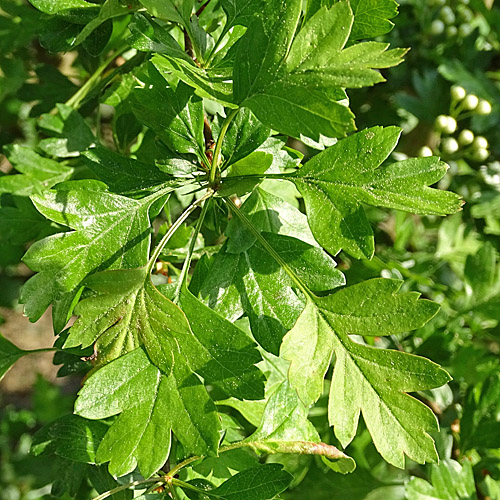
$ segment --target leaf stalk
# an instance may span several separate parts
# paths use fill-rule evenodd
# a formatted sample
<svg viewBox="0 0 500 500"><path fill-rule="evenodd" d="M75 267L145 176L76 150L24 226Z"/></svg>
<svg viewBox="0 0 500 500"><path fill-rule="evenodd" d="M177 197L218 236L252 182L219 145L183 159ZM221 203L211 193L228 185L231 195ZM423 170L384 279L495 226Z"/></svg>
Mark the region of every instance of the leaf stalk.
<svg viewBox="0 0 500 500"><path fill-rule="evenodd" d="M233 110L228 114L223 123L219 136L217 140L212 162L209 177L209 182L212 187L216 184L216 178L220 161L222 147L223 141L230 125L232 121L236 116L239 111L239 108Z"/></svg>

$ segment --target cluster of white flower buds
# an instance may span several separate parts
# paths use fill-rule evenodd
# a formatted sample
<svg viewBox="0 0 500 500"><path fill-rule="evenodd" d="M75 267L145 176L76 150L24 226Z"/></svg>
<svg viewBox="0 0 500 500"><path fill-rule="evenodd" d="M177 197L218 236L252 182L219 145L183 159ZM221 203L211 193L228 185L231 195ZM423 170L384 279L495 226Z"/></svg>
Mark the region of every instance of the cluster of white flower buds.
<svg viewBox="0 0 500 500"><path fill-rule="evenodd" d="M474 13L468 6L471 0L460 0L460 4L453 8L447 4L446 0L434 0L430 3L435 6L440 7L437 18L433 20L430 26L430 33L435 36L445 35L448 38L464 38L471 34L473 30L472 22L474 18Z"/></svg>
<svg viewBox="0 0 500 500"><path fill-rule="evenodd" d="M452 156L460 150L462 150L462 156L478 162L485 161L490 155L488 148L489 146L487 139L482 136L475 136L471 130L465 128L458 131L457 119L463 118L472 114L483 115L487 115L491 113L492 109L490 102L484 99L479 98L473 94L468 94L463 87L456 85L451 88L451 106L449 115L440 115L435 119L434 128L439 135L449 136L440 139L439 150L437 154L441 153L445 156ZM430 147L424 146L419 151L419 156L432 156L434 153ZM456 137L451 135L459 132Z"/></svg>

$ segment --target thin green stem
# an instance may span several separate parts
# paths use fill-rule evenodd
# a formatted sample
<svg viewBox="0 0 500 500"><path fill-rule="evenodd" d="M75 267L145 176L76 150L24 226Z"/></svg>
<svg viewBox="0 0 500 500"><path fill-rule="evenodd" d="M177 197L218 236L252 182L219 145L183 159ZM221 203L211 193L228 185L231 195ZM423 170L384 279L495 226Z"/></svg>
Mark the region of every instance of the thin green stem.
<svg viewBox="0 0 500 500"><path fill-rule="evenodd" d="M172 468L168 473L169 477L174 477L179 471L188 465L205 457L201 456L193 456L181 462Z"/></svg>
<svg viewBox="0 0 500 500"><path fill-rule="evenodd" d="M276 174L268 173L270 174L265 173L259 174L251 174L239 176L232 176L227 178L228 180L230 179L231 181L236 180L259 179L266 179L285 180L289 180L296 175L294 171L289 173L284 173Z"/></svg>
<svg viewBox="0 0 500 500"><path fill-rule="evenodd" d="M204 65L205 68L209 67L209 66L216 54L216 52L220 45L224 37L226 36L227 32L224 28L214 45L210 52Z"/></svg>
<svg viewBox="0 0 500 500"><path fill-rule="evenodd" d="M157 482L157 483L161 483L165 482L165 479L161 477L155 477L147 479L134 481L133 482L122 485L110 490L103 493L94 498L93 500L103 500L119 492L139 485Z"/></svg>
<svg viewBox="0 0 500 500"><path fill-rule="evenodd" d="M233 213L247 226L250 231L261 244L264 248L276 261L285 271L301 291L308 297L313 297L313 293L309 289L278 253L274 249L261 234L259 231L239 208L235 204L230 198L223 198L225 202L230 208Z"/></svg>
<svg viewBox="0 0 500 500"><path fill-rule="evenodd" d="M204 196L190 204L184 211L176 220L172 225L156 247L148 263L147 270L147 274L150 273L160 254L166 244L183 222L207 199L214 195L213 190L208 190Z"/></svg>
<svg viewBox="0 0 500 500"><path fill-rule="evenodd" d="M66 103L66 105L71 107L76 110L80 107L81 103L92 89L95 84L99 79L101 75L113 60L127 50L128 46L125 45L112 54L110 57L103 62L83 85L79 89Z"/></svg>
<svg viewBox="0 0 500 500"><path fill-rule="evenodd" d="M209 178L210 185L214 185L219 165L223 141L224 139L230 124L237 114L240 108L238 108L230 111L230 112L225 119L221 128L219 136L217 140L212 162Z"/></svg>
<svg viewBox="0 0 500 500"><path fill-rule="evenodd" d="M178 494L177 493L173 484L173 481L171 481L168 489L170 493L172 498L175 500L179 500Z"/></svg>
<svg viewBox="0 0 500 500"><path fill-rule="evenodd" d="M174 298L173 302L176 303L180 295L182 287L186 279L191 263L194 250L196 243L197 238L203 224L207 211L209 204L207 200L203 204L201 213L197 221L195 229L190 241L187 256L184 262L180 275L178 279L178 283L175 291Z"/></svg>
<svg viewBox="0 0 500 500"><path fill-rule="evenodd" d="M172 478L172 484L181 488L190 490L199 493L203 493L203 494L211 496L209 491L200 490L200 489L184 481L174 478Z"/></svg>
<svg viewBox="0 0 500 500"><path fill-rule="evenodd" d="M36 353L51 352L62 352L63 350L56 347L50 347L46 348L42 348L38 349L24 351L27 353L30 354Z"/></svg>

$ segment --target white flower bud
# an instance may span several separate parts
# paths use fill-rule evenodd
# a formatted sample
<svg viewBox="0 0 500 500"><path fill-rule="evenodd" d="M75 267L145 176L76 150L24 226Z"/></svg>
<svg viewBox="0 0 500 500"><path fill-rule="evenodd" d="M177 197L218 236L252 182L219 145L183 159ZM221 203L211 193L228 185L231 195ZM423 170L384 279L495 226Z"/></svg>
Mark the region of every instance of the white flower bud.
<svg viewBox="0 0 500 500"><path fill-rule="evenodd" d="M477 136L474 140L473 143L473 147L478 150L483 149L487 149L489 145L488 141L485 137L481 136Z"/></svg>
<svg viewBox="0 0 500 500"><path fill-rule="evenodd" d="M429 157L433 156L433 151L428 146L424 146L419 149L418 154L419 157Z"/></svg>
<svg viewBox="0 0 500 500"><path fill-rule="evenodd" d="M477 96L473 94L470 94L465 97L464 101L464 105L466 109L470 110L474 110L477 106L479 102L479 100Z"/></svg>
<svg viewBox="0 0 500 500"><path fill-rule="evenodd" d="M446 29L446 34L448 38L453 38L457 36L458 30L456 26L452 25Z"/></svg>
<svg viewBox="0 0 500 500"><path fill-rule="evenodd" d="M489 151L486 149L478 149L474 151L473 152L472 156L473 160L480 162L481 161L485 161L489 156Z"/></svg>
<svg viewBox="0 0 500 500"><path fill-rule="evenodd" d="M441 35L444 31L445 27L445 25L441 20L437 19L431 22L430 29L431 34L437 36L437 35Z"/></svg>
<svg viewBox="0 0 500 500"><path fill-rule="evenodd" d="M461 5L457 8L460 17L464 23L470 23L472 20L474 16L472 10L465 6Z"/></svg>
<svg viewBox="0 0 500 500"><path fill-rule="evenodd" d="M486 100L482 99L481 99L478 104L477 108L476 109L476 113L480 115L488 115L491 113L492 109L490 102Z"/></svg>
<svg viewBox="0 0 500 500"><path fill-rule="evenodd" d="M440 12L440 17L446 24L451 25L455 22L456 18L456 17L453 11L450 6L444 5L446 6L443 6Z"/></svg>
<svg viewBox="0 0 500 500"><path fill-rule="evenodd" d="M466 92L464 88L460 86L456 85L453 85L455 86L452 86L450 92L453 99L458 101L464 99L466 95Z"/></svg>
<svg viewBox="0 0 500 500"><path fill-rule="evenodd" d="M446 115L439 115L436 119L435 123L436 129L444 133L450 134L456 131L457 125L456 121L453 117Z"/></svg>
<svg viewBox="0 0 500 500"><path fill-rule="evenodd" d="M463 146L471 145L474 140L474 135L472 131L467 129L463 129L460 133L458 139L459 144Z"/></svg>
<svg viewBox="0 0 500 500"><path fill-rule="evenodd" d="M462 38L464 38L471 34L473 30L473 28L470 24L466 23L462 23L458 28L458 35Z"/></svg>
<svg viewBox="0 0 500 500"><path fill-rule="evenodd" d="M449 137L451 138L445 138L442 142L441 144L443 152L447 154L452 154L459 150L459 145L455 138Z"/></svg>

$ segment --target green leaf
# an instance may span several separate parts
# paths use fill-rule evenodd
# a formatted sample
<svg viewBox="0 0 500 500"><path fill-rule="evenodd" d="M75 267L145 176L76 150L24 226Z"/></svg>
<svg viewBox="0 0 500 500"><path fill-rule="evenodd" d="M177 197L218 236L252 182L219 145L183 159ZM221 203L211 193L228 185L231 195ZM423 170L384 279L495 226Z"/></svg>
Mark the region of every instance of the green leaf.
<svg viewBox="0 0 500 500"><path fill-rule="evenodd" d="M108 364L89 378L80 392L75 407L76 414L91 419L100 419L119 414L98 448L97 457L99 461L110 461L109 469L111 474L118 476L131 472L137 465L143 477L148 477L161 468L169 456L171 428L189 454L198 455L215 454L218 446L220 425L214 405L202 384L189 367L180 351L175 352L175 363L170 375L165 375L153 365L143 350L139 348Z"/></svg>
<svg viewBox="0 0 500 500"><path fill-rule="evenodd" d="M379 167L396 146L401 130L396 127L374 127L352 135L317 155L290 177L304 197L309 224L316 239L329 253L336 254L341 248L356 258L371 258L374 251L373 233L362 208L361 203L407 211L413 213L443 215L456 212L461 206L460 197L456 194L427 187L437 182L445 174L447 166L435 157L404 160L387 166Z"/></svg>
<svg viewBox="0 0 500 500"><path fill-rule="evenodd" d="M24 262L34 271L38 273L27 281L21 293L21 302L25 304L25 314L35 322L52 302L61 303L71 302L86 276L98 270L118 268L135 268L145 264L149 256L150 234L149 208L161 196L162 192L140 200L134 200L103 191L103 185L95 182L73 181L54 190L47 191L42 195L33 195L31 199L40 213L52 221L75 230L50 236L33 244L24 257Z"/></svg>
<svg viewBox="0 0 500 500"><path fill-rule="evenodd" d="M10 145L4 147L4 153L17 171L40 184L40 191L45 188L49 188L58 183L69 179L73 172L73 168L69 167L50 159L41 156L29 148L18 145Z"/></svg>
<svg viewBox="0 0 500 500"><path fill-rule="evenodd" d="M94 291L95 295L80 302L75 310L79 317L71 329L64 347L69 348L82 344L84 348L95 343L98 366L105 364L143 344L151 360L165 373L169 373L173 367L177 343L182 346L183 355L192 371L197 372L209 382L218 385L229 395L249 399L257 399L263 396L262 373L253 365L260 361L260 356L250 338L242 331L197 300L189 291L184 290L181 300L182 311L152 285L144 269L108 271L94 275L85 281L85 285Z"/></svg>
<svg viewBox="0 0 500 500"><path fill-rule="evenodd" d="M262 5L262 0L221 0L222 7L226 14L226 23L224 28L224 32L228 32L231 27L238 25L248 26L259 11Z"/></svg>
<svg viewBox="0 0 500 500"><path fill-rule="evenodd" d="M256 431L244 441L254 449L269 454L282 453L286 454L315 455L323 457L328 466L335 471L343 473L352 472L356 465L353 459L343 453L333 446L321 442L318 432L308 419L308 410L298 397L296 391L291 387L286 379L275 390L269 398L264 410L260 424Z"/></svg>
<svg viewBox="0 0 500 500"><path fill-rule="evenodd" d="M264 397L263 376L259 369L254 365L262 359L254 343L243 331L205 305L184 288L181 295L180 304L188 319L193 335L182 343L183 352L192 369L201 375L204 379L221 387L228 395L243 399L258 399Z"/></svg>
<svg viewBox="0 0 500 500"><path fill-rule="evenodd" d="M84 151L94 144L95 138L90 128L81 115L68 105L59 103L57 106L58 115L46 114L41 116L38 125L55 137L43 139L39 142L38 147L43 151L49 155L63 158L70 157L79 156L80 152Z"/></svg>
<svg viewBox="0 0 500 500"><path fill-rule="evenodd" d="M278 464L265 464L250 468L238 473L230 478L217 488L209 492L210 495L225 500L271 500L286 489L294 477L284 470L282 465Z"/></svg>
<svg viewBox="0 0 500 500"><path fill-rule="evenodd" d="M125 196L134 197L144 197L160 189L171 186L173 190L182 184L178 179L174 179L169 175L164 173L155 166L127 157L121 155L101 146L97 147L83 153L86 163L89 167L100 179L107 184L112 191Z"/></svg>
<svg viewBox="0 0 500 500"><path fill-rule="evenodd" d="M236 56L234 74L234 98L239 104L250 108L263 123L285 134L300 138L301 134L318 141L321 134L330 137L342 136L354 129L353 115L341 101L345 98L339 88L357 88L372 85L385 80L376 69L394 66L400 63L405 50L397 49L387 51L388 44L373 42L362 43L345 48L353 25L354 17L348 2L338 2L330 8L321 7L295 35L301 11L301 2L297 0L287 0L278 7L272 2L267 3L262 14L249 27L245 36L252 41L253 50L249 51L246 44L241 43Z"/></svg>
<svg viewBox="0 0 500 500"><path fill-rule="evenodd" d="M227 252L227 245L216 255L200 289L200 297L212 308L228 319L233 321L245 312L249 318L253 336L268 352L277 353L283 336L292 327L305 305L303 296L294 289L294 284L286 273L259 243L251 246L248 250L232 255ZM297 239L278 234L264 233L262 234L278 253L313 289L328 290L344 284L344 277L335 267L335 262L323 251ZM282 300L277 301L279 295Z"/></svg>
<svg viewBox="0 0 500 500"><path fill-rule="evenodd" d="M447 373L429 360L402 352L374 348L354 342L349 338L349 334L380 335L404 332L422 326L436 313L437 307L430 302L417 300L418 294L396 294L400 284L391 280L378 279L367 281L322 298L309 298L306 307L293 328L284 338L280 354L291 362L289 378L304 403L310 406L323 392L323 379L335 354L335 362L329 401L329 420L342 446L347 446L356 435L360 410L376 447L388 463L404 468L404 454L420 463L437 460L433 441L428 432L437 429L437 422L429 408L405 393L441 386L450 379ZM384 320L391 309L406 311L401 317L396 316L386 324ZM369 299L366 309L358 306ZM351 309L343 310L348 302Z"/></svg>
<svg viewBox="0 0 500 500"><path fill-rule="evenodd" d="M20 349L12 343L6 339L0 334L0 380L1 380L13 364L19 359L25 355L29 353L29 352Z"/></svg>
<svg viewBox="0 0 500 500"><path fill-rule="evenodd" d="M82 0L30 0L30 2L34 7L43 12L49 14L65 15L67 10L70 12L77 9L89 9L93 13L97 11L96 5Z"/></svg>
<svg viewBox="0 0 500 500"><path fill-rule="evenodd" d="M71 329L64 347L69 348L81 345L85 347L95 344L98 366L105 364L143 344L152 361L165 373L170 373L174 360L175 342L190 335L189 325L182 311L164 296L152 285L145 268L107 271L90 277L83 283L96 294L80 302L74 310L79 317Z"/></svg>
<svg viewBox="0 0 500 500"><path fill-rule="evenodd" d="M309 227L308 220L304 214L283 199L261 188L256 188L245 201L241 209L255 227L262 231L294 237L312 246L318 245ZM239 253L246 250L256 243L256 237L236 219L232 219L229 223L225 233L230 238L226 248L229 253Z"/></svg>
<svg viewBox="0 0 500 500"><path fill-rule="evenodd" d="M440 462L440 465L432 465L431 480L431 484L423 479L414 477L410 480L406 486L406 498L409 500L477 500L476 489L471 463L465 459L462 465L453 460L448 459Z"/></svg>
<svg viewBox="0 0 500 500"><path fill-rule="evenodd" d="M106 466L96 466L92 468L92 472L88 478L90 482L99 494L107 492L121 485L120 483L113 478L109 473ZM110 497L114 500L131 500L134 496L134 492L130 488L125 490L119 491Z"/></svg>
<svg viewBox="0 0 500 500"><path fill-rule="evenodd" d="M35 208L29 199L22 197L15 197L13 202L14 206L5 205L0 207L0 241L4 241L15 245L23 245L31 241L36 240L53 233L57 231L54 226L41 215Z"/></svg>
<svg viewBox="0 0 500 500"><path fill-rule="evenodd" d="M377 37L391 31L394 25L390 20L398 14L398 4L393 0L350 0L350 4L354 15L354 21L349 40L357 40Z"/></svg>
<svg viewBox="0 0 500 500"><path fill-rule="evenodd" d="M127 5L121 2L121 0L106 0L102 5L97 16L92 19L83 29L76 38L75 45L79 44L86 40L94 31L106 21L110 19L130 13L132 8L132 2Z"/></svg>
<svg viewBox="0 0 500 500"><path fill-rule="evenodd" d="M198 97L194 96L191 88L182 82L179 82L176 89L167 86L165 80L152 65L148 65L148 77L144 83L144 87L135 90L132 94L132 109L138 120L156 132L160 138L170 150L179 153L188 153L201 154L204 150L204 138L203 134L204 122L203 101Z"/></svg>
<svg viewBox="0 0 500 500"><path fill-rule="evenodd" d="M464 405L463 414L460 424L460 446L464 453L468 450L473 449L494 449L500 447L500 421L498 417L498 410L500 398L500 376L497 374L491 374L483 384L471 387L468 392Z"/></svg>
<svg viewBox="0 0 500 500"><path fill-rule="evenodd" d="M271 134L271 130L260 123L250 110L244 108L240 110L229 126L222 145L222 154L224 158L224 165L229 166L241 160L249 155L262 145Z"/></svg>
<svg viewBox="0 0 500 500"><path fill-rule="evenodd" d="M500 268L497 264L496 251L491 243L485 242L475 254L468 255L465 264L464 275L464 279L466 287L466 307L483 316L500 321L499 305L500 303L500 283L498 278L500 273Z"/></svg>
<svg viewBox="0 0 500 500"><path fill-rule="evenodd" d="M189 57L181 48L177 42L165 27L161 26L157 23L148 18L140 13L134 14L134 22L129 25L129 29L132 35L128 40L131 46L141 51L150 51L163 54L168 54L176 58L192 62Z"/></svg>
<svg viewBox="0 0 500 500"><path fill-rule="evenodd" d="M232 108L238 107L233 102L231 78L232 76L232 68L228 68L223 66L214 68L199 68L192 60L188 60L184 57L171 57L166 54L153 56L151 61L158 71L163 75L168 76L172 75L178 78L186 84L196 89L196 95L218 101L222 105Z"/></svg>
<svg viewBox="0 0 500 500"><path fill-rule="evenodd" d="M161 19L172 21L188 27L195 2L195 0L140 0L141 3L152 15Z"/></svg>
<svg viewBox="0 0 500 500"><path fill-rule="evenodd" d="M31 450L34 455L38 455L50 453L54 453L59 456L75 462L94 464L96 463L96 455L97 449L102 439L108 428L106 424L96 421L91 421L72 414L62 417L44 427L35 435Z"/></svg>

